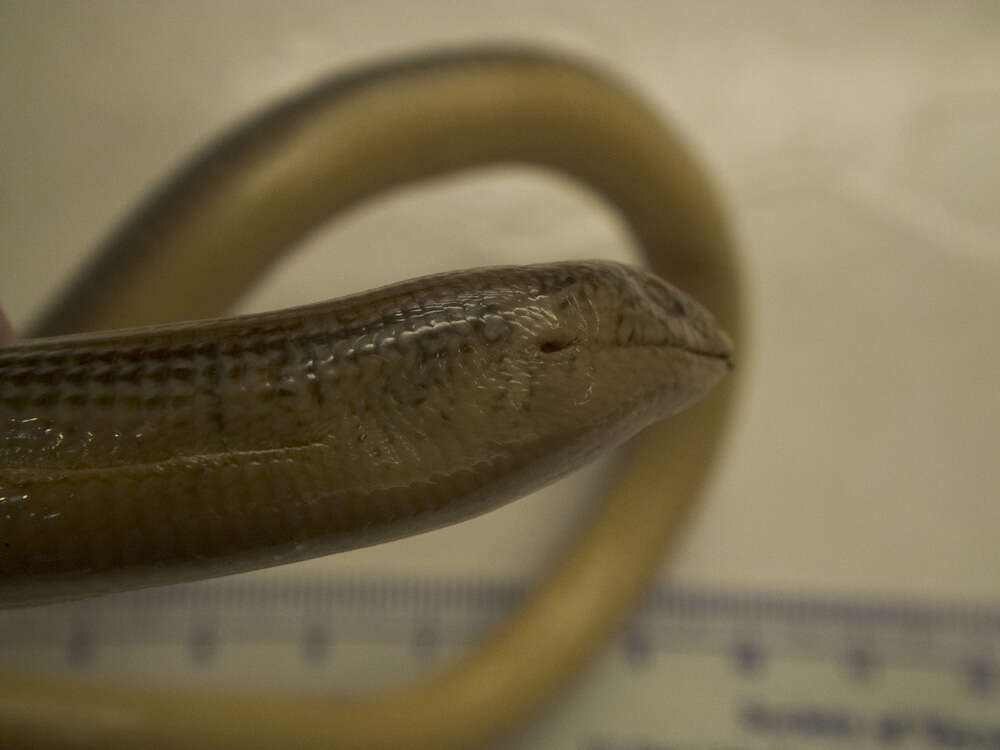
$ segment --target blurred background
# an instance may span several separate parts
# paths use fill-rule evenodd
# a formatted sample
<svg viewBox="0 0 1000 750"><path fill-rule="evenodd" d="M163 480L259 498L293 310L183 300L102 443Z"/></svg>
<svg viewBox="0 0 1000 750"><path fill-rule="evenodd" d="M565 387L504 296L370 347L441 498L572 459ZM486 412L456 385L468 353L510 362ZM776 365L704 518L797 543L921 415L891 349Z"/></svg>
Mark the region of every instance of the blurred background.
<svg viewBox="0 0 1000 750"><path fill-rule="evenodd" d="M24 326L135 203L205 141L266 104L339 69L403 52L487 41L528 42L580 54L618 74L685 133L725 196L744 255L753 321L739 359L746 375L744 397L718 474L662 582L671 590L725 592L725 596L795 598L1000 611L1000 210L1000 5L995 3L865 2L481 2L251 2L69 3L2 0L0 9L0 300L16 329ZM425 273L475 265L595 257L636 258L617 218L578 187L538 171L506 169L441 180L369 205L313 237L242 303L243 312L306 303ZM482 581L508 592L538 577L597 500L606 477L607 461L485 518L413 539L244 577L271 591L317 581L386 582L405 590L410 582ZM600 667L534 736L547 747L631 747L620 736L667 741L664 729L594 730L567 740L589 704L611 714L608 683L661 695L668 689L655 668L638 683ZM30 648L10 640L6 659L101 666L93 652L102 635L94 608ZM1000 619L970 644L986 686L1000 685ZM182 626L190 653L214 648L222 632L185 610ZM153 661L182 677L188 672L163 639L118 661ZM434 612L406 618L410 647L433 639ZM976 709L956 702L956 716L999 716L998 689ZM396 658L371 644L354 666L362 673ZM751 725L743 706L729 740ZM320 628L316 649L336 640Z"/></svg>

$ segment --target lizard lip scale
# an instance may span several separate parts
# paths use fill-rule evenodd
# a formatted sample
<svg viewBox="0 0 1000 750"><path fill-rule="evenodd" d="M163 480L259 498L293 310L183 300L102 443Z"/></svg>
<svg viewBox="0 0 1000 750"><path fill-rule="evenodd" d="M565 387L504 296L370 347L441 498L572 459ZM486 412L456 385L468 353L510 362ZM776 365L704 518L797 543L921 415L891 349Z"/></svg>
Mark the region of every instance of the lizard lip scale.
<svg viewBox="0 0 1000 750"><path fill-rule="evenodd" d="M392 540L478 515L552 481L634 435L623 472L594 519L522 611L483 648L426 681L369 696L315 697L245 691L147 690L26 674L0 674L0 745L5 747L165 749L478 748L518 726L567 681L619 624L657 567L710 471L734 401L733 339L743 343L741 273L715 193L680 138L615 80L590 66L561 56L526 49L486 48L402 58L323 82L272 108L213 143L125 222L22 342L0 347L0 606L19 606L233 573ZM624 216L651 271L600 260L489 268L439 274L309 306L234 318L217 317L294 242L323 221L386 189L472 167L526 162L565 173L593 189Z"/></svg>

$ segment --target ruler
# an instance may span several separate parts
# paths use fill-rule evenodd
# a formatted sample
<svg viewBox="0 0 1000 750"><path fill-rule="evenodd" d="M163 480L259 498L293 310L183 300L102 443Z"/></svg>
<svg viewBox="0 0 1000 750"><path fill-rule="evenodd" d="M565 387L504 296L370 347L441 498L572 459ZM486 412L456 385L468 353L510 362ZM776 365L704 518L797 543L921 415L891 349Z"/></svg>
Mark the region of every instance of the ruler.
<svg viewBox="0 0 1000 750"><path fill-rule="evenodd" d="M587 750L750 750L780 748L939 748L1000 749L1000 609L919 603L662 587L652 592L609 648L528 728L506 747ZM154 589L74 603L0 612L0 667L65 672L147 683L359 691L414 678L478 645L526 596L521 581L371 578L287 580L238 577L211 582Z"/></svg>

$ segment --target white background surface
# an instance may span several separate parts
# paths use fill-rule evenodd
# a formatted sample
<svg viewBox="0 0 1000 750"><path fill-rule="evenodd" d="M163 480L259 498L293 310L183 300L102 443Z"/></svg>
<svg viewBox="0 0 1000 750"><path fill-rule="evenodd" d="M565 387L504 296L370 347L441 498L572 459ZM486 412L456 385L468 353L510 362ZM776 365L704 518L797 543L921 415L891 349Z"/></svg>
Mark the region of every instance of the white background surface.
<svg viewBox="0 0 1000 750"><path fill-rule="evenodd" d="M706 3L434 2L0 3L0 299L15 325L23 325L139 197L209 137L278 96L350 64L441 45L486 40L530 41L583 54L616 71L683 127L719 181L738 227L751 286L752 333L743 346L748 386L726 460L668 575L678 581L750 588L1000 602L1000 210L1000 6L992 3ZM574 187L531 172L504 172L438 183L365 210L314 239L247 300L244 309L270 308L319 299L426 272L473 265L630 254L615 219ZM468 525L263 575L348 571L535 575L595 499L601 471L594 469Z"/></svg>

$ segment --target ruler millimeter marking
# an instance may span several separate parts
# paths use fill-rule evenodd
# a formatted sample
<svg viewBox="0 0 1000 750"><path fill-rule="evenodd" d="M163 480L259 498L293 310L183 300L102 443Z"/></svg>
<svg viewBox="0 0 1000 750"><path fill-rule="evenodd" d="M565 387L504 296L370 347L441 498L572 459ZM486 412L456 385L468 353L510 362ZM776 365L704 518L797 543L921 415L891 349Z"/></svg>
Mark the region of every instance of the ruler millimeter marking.
<svg viewBox="0 0 1000 750"><path fill-rule="evenodd" d="M1000 608L663 587L652 591L612 645L581 681L515 746L610 750L737 750L779 747L961 747L1000 750ZM520 581L375 578L286 580L248 577L153 589L66 604L0 612L0 665L19 669L64 671L148 682L253 685L329 690L355 690L412 678L475 646L523 600L527 591Z"/></svg>

